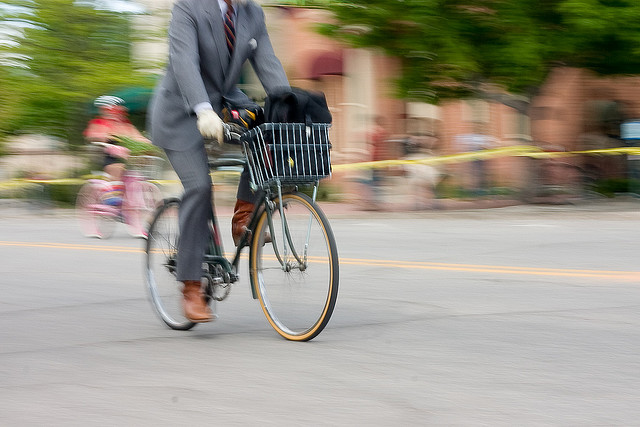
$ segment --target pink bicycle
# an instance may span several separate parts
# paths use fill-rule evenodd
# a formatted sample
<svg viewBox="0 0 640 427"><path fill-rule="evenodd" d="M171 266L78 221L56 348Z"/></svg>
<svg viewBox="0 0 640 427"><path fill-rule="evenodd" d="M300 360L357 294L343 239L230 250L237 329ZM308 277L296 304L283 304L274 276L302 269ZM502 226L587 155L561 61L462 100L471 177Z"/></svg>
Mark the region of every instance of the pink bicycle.
<svg viewBox="0 0 640 427"><path fill-rule="evenodd" d="M131 236L146 238L147 234L147 227L151 216L156 207L162 202L162 193L155 185L148 181L147 173L150 165L156 164L161 159L151 156L130 156L127 162L127 169L123 176L121 194L113 198L113 186L109 181L101 179L91 179L79 189L76 201L76 210L81 231L85 236L105 239L111 237L119 221L127 226L127 231Z"/></svg>

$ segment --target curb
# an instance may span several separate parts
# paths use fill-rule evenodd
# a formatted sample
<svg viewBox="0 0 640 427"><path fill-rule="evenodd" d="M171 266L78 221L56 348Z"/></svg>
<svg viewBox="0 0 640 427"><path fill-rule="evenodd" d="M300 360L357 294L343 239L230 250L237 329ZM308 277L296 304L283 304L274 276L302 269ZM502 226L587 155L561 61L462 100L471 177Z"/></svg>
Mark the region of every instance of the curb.
<svg viewBox="0 0 640 427"><path fill-rule="evenodd" d="M518 200L491 198L471 200L445 199L434 199L429 207L417 207L407 200L386 204L382 207L364 206L360 204L345 202L318 202L321 208L329 217L349 217L358 218L374 216L383 217L423 216L462 213L509 214L516 215L550 213L625 212L640 214L640 198L621 196L612 199L574 200L560 203L551 201L532 204L527 204ZM74 208L64 208L52 207L44 201L16 199L0 199L0 217L22 216L26 214L36 216L75 216ZM216 213L221 217L231 216L233 212L233 200L226 198L216 198Z"/></svg>

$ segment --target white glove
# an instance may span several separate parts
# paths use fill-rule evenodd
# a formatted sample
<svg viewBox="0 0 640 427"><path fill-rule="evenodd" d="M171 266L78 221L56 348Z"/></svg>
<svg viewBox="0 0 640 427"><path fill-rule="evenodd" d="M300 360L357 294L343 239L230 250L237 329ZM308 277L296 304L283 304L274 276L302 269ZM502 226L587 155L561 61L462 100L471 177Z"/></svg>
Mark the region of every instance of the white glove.
<svg viewBox="0 0 640 427"><path fill-rule="evenodd" d="M223 123L220 117L212 110L207 109L199 112L197 116L197 125L198 129L204 138L216 140L221 146L224 142L223 133Z"/></svg>

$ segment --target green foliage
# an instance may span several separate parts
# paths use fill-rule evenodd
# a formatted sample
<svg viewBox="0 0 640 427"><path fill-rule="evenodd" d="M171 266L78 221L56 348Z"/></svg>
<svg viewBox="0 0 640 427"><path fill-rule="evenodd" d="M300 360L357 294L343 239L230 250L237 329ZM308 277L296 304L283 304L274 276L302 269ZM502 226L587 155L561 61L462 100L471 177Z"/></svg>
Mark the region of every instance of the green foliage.
<svg viewBox="0 0 640 427"><path fill-rule="evenodd" d="M57 206L66 207L72 207L75 203L76 197L80 188L87 181L81 180L53 181L49 182L32 182L21 180L16 180L7 182L0 182L0 199L16 199L49 204L53 203Z"/></svg>
<svg viewBox="0 0 640 427"><path fill-rule="evenodd" d="M139 156L143 155L158 156L163 156L163 150L158 147L146 142L137 141L127 137L114 135L113 139L115 139L120 145L129 149L131 156Z"/></svg>
<svg viewBox="0 0 640 427"><path fill-rule="evenodd" d="M339 188L334 184L329 183L325 182L321 182L317 190L316 199L317 201L338 202L341 200ZM313 196L313 186L299 186L298 189L301 192L311 197Z"/></svg>
<svg viewBox="0 0 640 427"><path fill-rule="evenodd" d="M98 96L125 87L151 85L148 81L134 69L131 60L131 36L128 18L124 15L79 5L73 0L5 0L4 4L27 6L28 13L3 14L0 8L0 19L5 26L17 20L28 20L29 24L21 35L15 36L12 43L0 44L0 58L19 58L11 61L0 61L0 137L17 133L43 133L59 137L78 145L82 142L82 132L88 120L91 102Z"/></svg>
<svg viewBox="0 0 640 427"><path fill-rule="evenodd" d="M66 183L49 183L45 184L50 200L61 206L71 207L75 205L76 197L81 187L85 183L71 182Z"/></svg>
<svg viewBox="0 0 640 427"><path fill-rule="evenodd" d="M640 3L633 0L568 0L559 2L558 11L564 18L567 30L563 34L568 40L572 49L565 53L565 58L570 64L588 68L601 74L638 74L640 67Z"/></svg>
<svg viewBox="0 0 640 427"><path fill-rule="evenodd" d="M551 67L561 64L587 68L603 74L639 73L640 67L640 2L624 0L336 0L325 6L335 17L335 23L320 25L320 32L344 41L355 47L381 48L388 55L399 58L403 69L397 85L399 97L435 103L444 98L465 96L478 93L486 83L497 84L512 92L526 94L541 83Z"/></svg>
<svg viewBox="0 0 640 427"><path fill-rule="evenodd" d="M614 197L618 194L631 193L637 193L640 188L640 180L627 178L609 178L596 181L592 186L591 190L610 198Z"/></svg>
<svg viewBox="0 0 640 427"><path fill-rule="evenodd" d="M42 186L39 184L23 181L17 181L0 181L0 199L23 199L32 197L32 195L42 191Z"/></svg>

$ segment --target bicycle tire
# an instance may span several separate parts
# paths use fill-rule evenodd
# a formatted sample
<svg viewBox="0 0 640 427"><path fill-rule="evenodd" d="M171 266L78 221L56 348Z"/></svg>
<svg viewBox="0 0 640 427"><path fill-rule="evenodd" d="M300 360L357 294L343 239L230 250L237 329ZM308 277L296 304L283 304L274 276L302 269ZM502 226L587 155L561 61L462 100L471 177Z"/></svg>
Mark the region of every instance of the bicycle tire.
<svg viewBox="0 0 640 427"><path fill-rule="evenodd" d="M339 261L336 243L328 220L318 206L305 194L295 192L282 196L282 203L285 211L286 229L282 222L279 199L274 200L275 208L271 215L273 230L269 225L269 214L265 209L259 217L250 247L250 281L264 313L271 326L284 338L294 341L307 341L316 337L327 325L331 317L337 300L339 279ZM303 262L299 263L290 250L284 269L276 254L276 250L283 256L284 237L287 228L295 251ZM305 263L303 257L305 246L308 251ZM272 242L264 242L270 237Z"/></svg>
<svg viewBox="0 0 640 427"><path fill-rule="evenodd" d="M176 280L175 270L179 230L178 213L180 205L180 199L167 199L162 205L158 207L149 228L146 245L146 267L145 278L151 302L156 312L164 323L172 329L177 330L189 330L196 324L185 317L183 312L182 301L181 283Z"/></svg>
<svg viewBox="0 0 640 427"><path fill-rule="evenodd" d="M88 182L81 187L76 198L76 214L82 234L87 237L94 237L102 239L107 239L113 235L117 224L117 216L114 214L108 214L102 210L107 207L103 205L102 197L107 187L108 183Z"/></svg>

